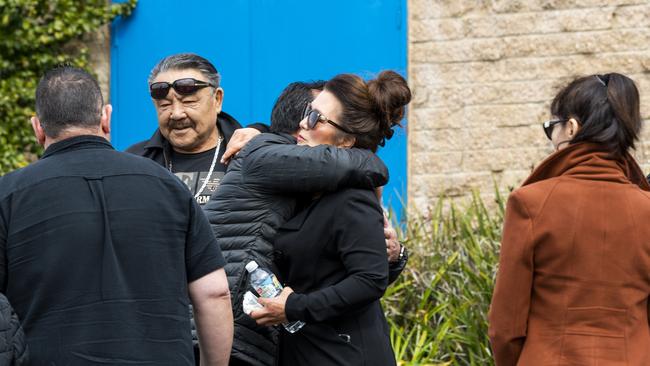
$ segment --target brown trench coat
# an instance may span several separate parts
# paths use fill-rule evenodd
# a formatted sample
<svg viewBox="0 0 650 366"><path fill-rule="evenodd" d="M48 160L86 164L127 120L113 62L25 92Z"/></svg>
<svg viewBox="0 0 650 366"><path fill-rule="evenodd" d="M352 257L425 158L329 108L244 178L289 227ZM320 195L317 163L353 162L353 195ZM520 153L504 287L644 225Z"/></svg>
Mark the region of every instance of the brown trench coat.
<svg viewBox="0 0 650 366"><path fill-rule="evenodd" d="M630 155L618 160L613 159L596 144L580 143L550 155L508 199L497 278L489 315L489 335L497 366L522 365L598 365L602 366L635 365L650 365L650 334L648 322L648 298L650 291L650 187L639 167Z"/></svg>

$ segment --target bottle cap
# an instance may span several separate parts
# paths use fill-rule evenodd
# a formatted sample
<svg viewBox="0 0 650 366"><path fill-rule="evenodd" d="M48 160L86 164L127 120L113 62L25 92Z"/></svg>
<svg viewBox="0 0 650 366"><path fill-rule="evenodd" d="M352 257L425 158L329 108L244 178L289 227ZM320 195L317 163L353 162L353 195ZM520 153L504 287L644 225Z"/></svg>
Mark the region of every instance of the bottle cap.
<svg viewBox="0 0 650 366"><path fill-rule="evenodd" d="M247 265L246 263L245 269L250 273L256 270L259 266L255 261L250 261Z"/></svg>

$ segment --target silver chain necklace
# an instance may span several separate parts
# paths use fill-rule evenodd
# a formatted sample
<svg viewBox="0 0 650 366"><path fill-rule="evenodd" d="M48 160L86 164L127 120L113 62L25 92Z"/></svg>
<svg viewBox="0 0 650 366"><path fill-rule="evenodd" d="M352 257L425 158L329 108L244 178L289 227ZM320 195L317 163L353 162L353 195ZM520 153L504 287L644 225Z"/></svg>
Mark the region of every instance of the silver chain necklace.
<svg viewBox="0 0 650 366"><path fill-rule="evenodd" d="M213 174L214 168L216 164L217 159L220 148L221 143L223 139L222 137L219 137L218 141L212 161L212 162L207 175L201 187L196 193L194 196L194 199L197 199L201 194L206 187L212 174ZM169 171L173 173L173 166L172 161L170 158L169 165Z"/></svg>

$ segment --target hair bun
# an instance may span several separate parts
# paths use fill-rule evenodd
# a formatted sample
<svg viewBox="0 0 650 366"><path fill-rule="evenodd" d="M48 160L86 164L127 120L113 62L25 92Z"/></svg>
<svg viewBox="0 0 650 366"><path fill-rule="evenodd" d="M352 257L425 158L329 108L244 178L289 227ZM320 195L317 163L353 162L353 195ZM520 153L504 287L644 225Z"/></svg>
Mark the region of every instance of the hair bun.
<svg viewBox="0 0 650 366"><path fill-rule="evenodd" d="M367 82L356 74L339 74L327 82L324 89L331 94L341 103L342 111L340 117L350 132L355 135L354 147L369 149L376 152L378 146L383 146L385 139L391 138L393 134L393 126L399 123L404 116L405 106L411 101L411 92L405 79L394 71L383 71L374 79Z"/></svg>
<svg viewBox="0 0 650 366"><path fill-rule="evenodd" d="M406 105L411 101L411 91L405 79L397 73L391 70L387 70L380 73L375 79L368 81L367 85L369 93L376 106L376 113L379 120L382 124L384 135L388 138L392 137L393 132L392 127L400 122L404 117Z"/></svg>

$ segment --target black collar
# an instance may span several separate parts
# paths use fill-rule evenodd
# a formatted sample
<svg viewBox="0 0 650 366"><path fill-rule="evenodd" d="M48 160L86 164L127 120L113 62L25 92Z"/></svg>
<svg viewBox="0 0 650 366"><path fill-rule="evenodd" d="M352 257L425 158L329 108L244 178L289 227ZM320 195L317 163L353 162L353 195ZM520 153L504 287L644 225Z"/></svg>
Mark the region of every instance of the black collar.
<svg viewBox="0 0 650 366"><path fill-rule="evenodd" d="M42 159L57 154L69 151L85 149L114 149L110 142L103 137L92 135L79 135L56 142L50 145L45 151L41 158Z"/></svg>

